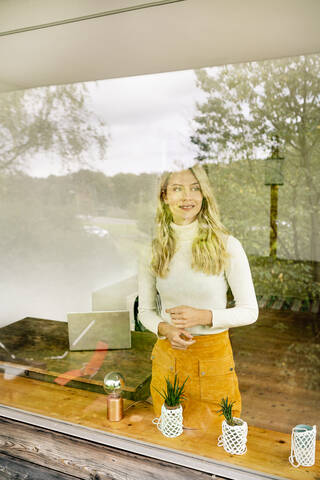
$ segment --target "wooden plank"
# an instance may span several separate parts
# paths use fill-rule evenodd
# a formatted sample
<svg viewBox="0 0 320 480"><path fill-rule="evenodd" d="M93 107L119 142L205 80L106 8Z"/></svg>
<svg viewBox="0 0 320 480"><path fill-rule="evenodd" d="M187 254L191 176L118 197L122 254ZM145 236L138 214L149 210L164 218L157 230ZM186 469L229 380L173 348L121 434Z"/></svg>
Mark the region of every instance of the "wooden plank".
<svg viewBox="0 0 320 480"><path fill-rule="evenodd" d="M119 435L127 438L177 451L214 461L234 466L242 472L242 476L229 478L245 478L245 471L262 472L268 478L279 477L294 480L317 480L320 476L320 460L318 454L316 458L316 465L305 470L295 469L288 462L291 438L290 434L249 426L248 441L248 452L242 456L232 456L217 446L217 441L221 431L220 425L213 429L185 430L180 437L170 439L163 436L152 422L154 415L151 405L141 402L128 409L124 418L119 422L109 422L106 418L106 401L105 396L93 393L19 377L8 381L0 377L1 400L3 404L64 421ZM10 447L9 437L14 435L13 429L8 437L6 429L0 428L0 442L1 448L10 449L3 453L20 456L24 449ZM77 468L84 469L82 459L91 460L85 452L79 450L77 457L80 463ZM39 451L31 447L30 452L35 458L39 458ZM19 442L25 441L28 446L28 439L23 440L22 432L17 432ZM68 449L64 445L62 454L67 455ZM55 446L50 446L47 451L55 451ZM85 436L89 435L89 431L85 430ZM41 441L37 447L41 449ZM145 478L155 478L151 475ZM38 439L37 434L32 437ZM214 469L211 473L217 473Z"/></svg>
<svg viewBox="0 0 320 480"><path fill-rule="evenodd" d="M291 307L291 310L294 311L300 311L300 309L302 305L302 300L300 299L295 298Z"/></svg>
<svg viewBox="0 0 320 480"><path fill-rule="evenodd" d="M281 310L282 307L284 303L284 299L282 299L278 298L278 300L277 298L271 307L273 309Z"/></svg>
<svg viewBox="0 0 320 480"><path fill-rule="evenodd" d="M312 327L313 321L319 320L316 316L308 312L301 312L264 310L255 324L230 330L230 334L233 348L242 399L243 411L243 417L248 423L263 428L274 429L289 433L294 425L304 423L311 425L318 424L320 397L319 336L316 340Z"/></svg>
<svg viewBox="0 0 320 480"><path fill-rule="evenodd" d="M315 299L312 303L311 308L311 313L317 314L319 313L319 309L320 303L319 299Z"/></svg>
<svg viewBox="0 0 320 480"><path fill-rule="evenodd" d="M285 385L282 390L280 384L278 390L278 396L275 395L275 387L269 381L264 388L258 387L247 375L246 378L240 380L240 389L246 392L242 397L243 401L249 399L250 401L243 402L242 418L246 420L249 424L253 424L257 427L262 428L266 425L269 425L269 429L275 429L280 431L289 433L291 429L302 421L309 425L318 424L318 417L317 413L312 413L316 407L317 412L319 397L316 392L299 389L297 390ZM285 395L289 398L294 397L293 401L284 402ZM295 410L297 403L299 409Z"/></svg>
<svg viewBox="0 0 320 480"><path fill-rule="evenodd" d="M108 480L112 479L121 480L149 480L154 477L160 480L207 480L212 479L212 475L207 473L171 464L144 456L140 456L109 447L99 445L83 440L70 437L59 433L46 431L45 429L23 424L15 421L0 419L0 425L1 451L15 455L19 460L8 462L8 466L20 476L14 477L20 480L27 478L21 476L21 467L26 466L25 475L30 472L36 480L70 480L74 478L89 480ZM34 467L30 462L34 462L43 467ZM0 463L5 456L0 454Z"/></svg>
<svg viewBox="0 0 320 480"><path fill-rule="evenodd" d="M263 295L259 300L258 302L259 308L263 309L264 308L265 308L268 302L269 297L267 295Z"/></svg>
<svg viewBox="0 0 320 480"><path fill-rule="evenodd" d="M89 351L83 351L73 352L69 351L68 332L67 323L41 319L26 318L0 329L0 365L3 369L16 367L21 370L20 375L52 383L62 380L71 387L103 393L103 379L106 373L116 370L123 374L126 383L124 389L124 397L135 401L147 398L150 394L151 364L151 352L157 336L149 332L131 332L132 338L132 349L106 351L99 367L90 367L94 361L95 352Z"/></svg>
<svg viewBox="0 0 320 480"><path fill-rule="evenodd" d="M74 476L67 475L61 472L57 472L48 468L43 467L30 462L25 461L9 456L0 453L0 476L1 480L30 480L34 479L39 480L75 480Z"/></svg>

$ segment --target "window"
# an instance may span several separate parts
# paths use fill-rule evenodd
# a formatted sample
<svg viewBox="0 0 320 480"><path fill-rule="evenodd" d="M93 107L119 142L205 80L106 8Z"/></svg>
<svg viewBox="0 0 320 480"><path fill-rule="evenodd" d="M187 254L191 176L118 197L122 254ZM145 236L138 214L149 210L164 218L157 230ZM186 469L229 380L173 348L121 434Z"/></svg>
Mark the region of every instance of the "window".
<svg viewBox="0 0 320 480"><path fill-rule="evenodd" d="M102 81L83 84L47 87L1 95L0 148L1 295L0 312L0 367L3 372L2 388L17 381L13 390L23 390L19 375L57 384L54 370L59 363L62 384L92 391L92 405L87 407L87 419L105 407L93 395L103 389L95 381L96 371L88 371L93 352L84 357L75 351L71 362L65 321L69 312L87 313L93 310L130 310L131 328L135 328L134 307L136 298L138 257L146 248L154 232L157 184L160 175L164 170L187 168L197 161L205 165L221 211L222 221L231 233L240 240L248 256L260 309L259 321L252 325L230 330L243 404L243 418L251 425L287 433L298 423L314 424L320 393L320 332L319 319L320 269L319 205L320 151L319 89L320 55L311 55L269 61ZM22 400L3 393L4 405L22 408ZM134 363L122 372L125 377L133 376L136 367ZM37 411L38 406L25 403L23 410ZM148 336L146 351L150 352L153 343ZM229 291L229 307L234 304ZM52 416L59 419L59 408ZM67 371L72 377L62 377Z"/></svg>

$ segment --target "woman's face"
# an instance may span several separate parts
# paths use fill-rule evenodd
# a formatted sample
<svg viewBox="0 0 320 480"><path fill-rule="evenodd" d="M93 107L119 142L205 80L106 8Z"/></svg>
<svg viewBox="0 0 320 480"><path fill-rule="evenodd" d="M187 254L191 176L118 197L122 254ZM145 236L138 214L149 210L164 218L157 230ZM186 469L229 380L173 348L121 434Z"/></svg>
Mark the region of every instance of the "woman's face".
<svg viewBox="0 0 320 480"><path fill-rule="evenodd" d="M197 217L201 209L203 196L198 181L190 170L186 170L184 171L172 173L169 178L166 194L164 194L164 201L169 207L172 214L174 223L181 225L191 224Z"/></svg>

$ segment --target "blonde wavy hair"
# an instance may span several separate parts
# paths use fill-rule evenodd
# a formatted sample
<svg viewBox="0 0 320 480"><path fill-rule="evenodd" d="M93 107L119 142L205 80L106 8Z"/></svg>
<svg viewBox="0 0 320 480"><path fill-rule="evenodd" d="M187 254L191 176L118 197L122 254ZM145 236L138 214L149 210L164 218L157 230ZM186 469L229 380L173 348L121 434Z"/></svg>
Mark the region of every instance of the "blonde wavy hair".
<svg viewBox="0 0 320 480"><path fill-rule="evenodd" d="M197 164L189 169L192 173L199 183L203 197L201 210L198 215L199 228L198 235L194 240L192 246L192 268L197 271L201 271L209 275L220 274L226 267L227 261L229 256L226 250L225 243L225 238L229 233L220 220L220 216L218 208L209 179L203 167ZM176 242L173 230L171 226L173 219L169 206L164 201L167 191L167 186L172 172L165 172L162 176L160 180L158 195L158 203L156 215L156 227L155 236L152 242L152 252L151 269L154 274L162 278L166 277L169 271L170 262L175 252L176 246Z"/></svg>

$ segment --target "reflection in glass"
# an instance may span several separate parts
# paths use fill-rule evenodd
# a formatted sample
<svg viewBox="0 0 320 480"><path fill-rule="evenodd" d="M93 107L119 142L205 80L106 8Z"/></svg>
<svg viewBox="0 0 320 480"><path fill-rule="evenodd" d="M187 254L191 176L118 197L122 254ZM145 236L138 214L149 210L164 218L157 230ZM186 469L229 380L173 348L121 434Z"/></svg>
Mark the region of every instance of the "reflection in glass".
<svg viewBox="0 0 320 480"><path fill-rule="evenodd" d="M69 353L65 334L54 336L57 347L52 349L49 342L36 356L29 348L30 343L37 350L44 331L35 327L40 319L51 328L50 319L59 321L63 330L67 312L98 310L103 298L117 302L114 286L125 304L130 295L130 310L134 309L137 292L137 260L153 235L154 199L159 174L166 170L190 166L195 158L204 165L213 184L224 223L242 243L248 255L260 307L260 316L257 324L231 332L244 408L243 416L250 424L285 431L302 420L295 417L303 409L303 421L312 425L320 394L319 264L320 152L319 97L320 55L312 55L287 59L203 69L196 72L178 72L73 86L44 88L1 95L0 145L0 227L1 291L0 314L1 326L26 318L27 330L17 337L0 330L0 362L16 363L22 359L33 368L54 367L56 372L83 369L88 359L77 360ZM270 186L265 186L265 160L271 156L274 135L278 135L283 163L284 184L278 189L277 243L276 256L270 256ZM229 291L228 305L234 305ZM107 288L113 293L104 297Z"/></svg>

